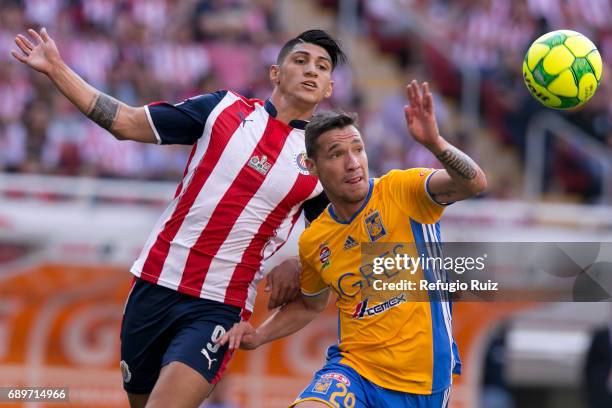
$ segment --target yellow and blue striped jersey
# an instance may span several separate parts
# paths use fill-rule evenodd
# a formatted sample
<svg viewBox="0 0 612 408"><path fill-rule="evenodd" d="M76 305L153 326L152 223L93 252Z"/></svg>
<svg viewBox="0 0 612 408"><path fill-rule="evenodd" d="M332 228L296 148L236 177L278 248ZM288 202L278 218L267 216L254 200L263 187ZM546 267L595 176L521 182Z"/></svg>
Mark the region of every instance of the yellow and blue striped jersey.
<svg viewBox="0 0 612 408"><path fill-rule="evenodd" d="M425 299L415 300L403 293L373 290L375 280L392 279L385 274L374 274L364 251L366 247L383 249L390 244L394 249L401 248L412 256L427 254L435 256L439 250L440 234L439 220L445 207L436 203L428 192L428 181L435 170L418 168L406 170L394 170L378 179L371 179L369 192L361 208L345 223L334 215L332 204L302 233L299 242L300 259L303 267L301 289L305 296L318 294L329 287L336 294L339 317L337 346L342 357L340 362L351 367L369 381L388 389L417 394L429 394L446 389L452 383L452 374L460 372L460 363L456 345L452 336L451 317L451 305L439 292L425 291ZM441 271L418 268L416 276L431 281L441 277Z"/></svg>

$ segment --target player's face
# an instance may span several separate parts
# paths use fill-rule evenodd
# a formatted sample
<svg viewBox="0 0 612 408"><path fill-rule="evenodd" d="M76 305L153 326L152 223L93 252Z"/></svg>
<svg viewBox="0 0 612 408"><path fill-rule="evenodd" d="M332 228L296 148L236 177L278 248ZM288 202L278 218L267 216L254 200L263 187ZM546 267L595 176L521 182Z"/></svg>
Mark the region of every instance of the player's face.
<svg viewBox="0 0 612 408"><path fill-rule="evenodd" d="M326 192L332 201L340 200L349 204L359 203L365 199L369 190L368 161L363 142L357 128L351 125L340 129L333 129L320 135L318 139L318 150L315 159L307 161L311 173L318 176Z"/></svg>
<svg viewBox="0 0 612 408"><path fill-rule="evenodd" d="M291 52L288 53L280 66L273 66L271 69L271 78L273 82L279 89L282 94L301 103L312 105L316 105L324 99L331 97L333 82L331 79L332 65L329 55L322 47L308 43L300 43L295 45Z"/></svg>

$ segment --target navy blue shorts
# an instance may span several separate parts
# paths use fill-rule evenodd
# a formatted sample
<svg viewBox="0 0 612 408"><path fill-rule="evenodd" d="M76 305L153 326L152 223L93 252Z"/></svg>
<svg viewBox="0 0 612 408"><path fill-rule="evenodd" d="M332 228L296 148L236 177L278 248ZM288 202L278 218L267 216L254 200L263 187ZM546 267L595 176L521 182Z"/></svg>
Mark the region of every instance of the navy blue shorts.
<svg viewBox="0 0 612 408"><path fill-rule="evenodd" d="M236 323L240 321L241 309L237 307L210 300L190 296L137 278L126 303L121 330L121 368L125 390L130 393L147 394L151 392L163 366L174 361L182 362L199 372L209 383L214 384L218 381L231 356L227 344L221 348L213 342L220 337Z"/></svg>

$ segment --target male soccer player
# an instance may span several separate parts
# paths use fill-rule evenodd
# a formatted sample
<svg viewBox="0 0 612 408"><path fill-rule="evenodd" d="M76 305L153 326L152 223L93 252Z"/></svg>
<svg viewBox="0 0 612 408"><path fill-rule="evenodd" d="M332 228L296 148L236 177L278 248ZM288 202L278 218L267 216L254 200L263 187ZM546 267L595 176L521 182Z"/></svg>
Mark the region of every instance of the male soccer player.
<svg viewBox="0 0 612 408"><path fill-rule="evenodd" d="M477 195L486 188L485 174L470 158L439 135L434 115L433 99L425 82L420 89L415 80L407 86L409 105L404 108L407 123L413 137L437 156L445 170L423 169L393 170L377 180L368 178L368 163L363 142L352 117L342 113L326 112L315 115L306 128L307 163L310 173L318 176L332 204L301 235L299 245L302 268L302 296L287 304L255 330L248 322L240 322L217 343L249 349L290 334L305 326L326 306L330 287L336 295L339 312L338 344L328 350L326 363L291 406L308 407L443 407L447 405L453 373L460 373L460 362L452 334L450 306L443 293L425 291L426 301L412 302L402 293L379 293L377 303L370 297L374 280L385 279L386 274L376 276L362 264L361 246L382 243L415 244L419 254L428 254L440 240L439 220L446 204ZM423 270L423 274L430 281L443 280L439 270Z"/></svg>
<svg viewBox="0 0 612 408"><path fill-rule="evenodd" d="M160 144L194 144L182 181L173 199L155 226L131 270L136 278L127 302L121 332L121 369L131 407L196 407L206 398L221 375L231 355L227 348L214 343L236 322L248 318L253 308L257 285L262 277L262 263L285 242L303 207L309 219L313 219L324 206L321 186L304 165L304 127L319 102L331 96L333 85L330 72L346 58L336 41L322 30L309 30L286 43L279 53L277 64L270 67L269 76L274 88L269 100L248 99L231 91L220 91L191 98L178 104L156 103L141 107L128 106L90 86L63 62L54 41L43 28L40 32L29 30L30 39L20 34L14 39L21 52L11 52L16 59L47 76L72 103L92 120L113 134L117 139ZM283 262L278 270L272 271L268 283L272 285L272 307L290 300L299 293L299 266L296 260Z"/></svg>

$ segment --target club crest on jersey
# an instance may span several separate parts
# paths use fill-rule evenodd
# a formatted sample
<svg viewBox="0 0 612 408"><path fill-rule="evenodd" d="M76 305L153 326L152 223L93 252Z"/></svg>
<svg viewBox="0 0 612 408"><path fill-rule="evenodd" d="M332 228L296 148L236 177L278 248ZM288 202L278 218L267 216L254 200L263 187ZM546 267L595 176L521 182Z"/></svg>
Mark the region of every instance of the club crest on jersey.
<svg viewBox="0 0 612 408"><path fill-rule="evenodd" d="M358 242L351 236L349 235L346 240L344 244L344 250L347 250L355 247L358 246Z"/></svg>
<svg viewBox="0 0 612 408"><path fill-rule="evenodd" d="M319 246L320 250L320 260L322 265L322 269L325 269L330 266L330 261L331 251L328 246L327 242L324 243Z"/></svg>
<svg viewBox="0 0 612 408"><path fill-rule="evenodd" d="M296 166L299 172L304 175L308 175L310 174L307 168L306 163L306 156L307 158L306 152L302 152L300 153L295 155L294 160Z"/></svg>
<svg viewBox="0 0 612 408"><path fill-rule="evenodd" d="M262 154L261 159L259 156L255 155L255 156L251 157L248 163L249 166L265 176L269 170L271 166L270 162L267 161L267 156Z"/></svg>
<svg viewBox="0 0 612 408"><path fill-rule="evenodd" d="M384 302L368 308L368 300L367 298L358 304L357 304L353 313L352 318L360 319L380 314L407 301L405 292L397 296L392 298Z"/></svg>
<svg viewBox="0 0 612 408"><path fill-rule="evenodd" d="M374 242L386 234L385 228L382 222L382 219L378 210L373 210L370 214L365 217L365 223L368 234L371 241Z"/></svg>
<svg viewBox="0 0 612 408"><path fill-rule="evenodd" d="M332 380L328 378L326 379L321 378L313 385L312 390L312 392L317 393L323 394L327 394L331 385L332 381Z"/></svg>

